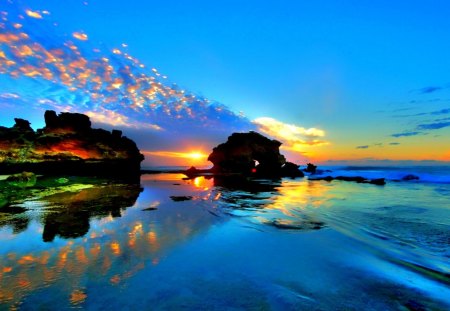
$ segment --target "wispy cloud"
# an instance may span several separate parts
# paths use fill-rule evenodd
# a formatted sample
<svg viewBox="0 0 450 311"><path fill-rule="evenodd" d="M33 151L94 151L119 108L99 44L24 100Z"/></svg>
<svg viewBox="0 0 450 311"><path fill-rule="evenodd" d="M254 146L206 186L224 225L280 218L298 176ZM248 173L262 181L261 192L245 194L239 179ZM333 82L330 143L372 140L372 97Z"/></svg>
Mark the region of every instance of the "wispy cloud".
<svg viewBox="0 0 450 311"><path fill-rule="evenodd" d="M414 131L410 132L397 133L390 135L393 137L397 137L395 138L402 137L407 137L412 136L421 135L424 133L422 132L417 131Z"/></svg>
<svg viewBox="0 0 450 311"><path fill-rule="evenodd" d="M443 109L429 113L432 115L437 115L450 114L450 108L447 108Z"/></svg>
<svg viewBox="0 0 450 311"><path fill-rule="evenodd" d="M422 88L418 91L422 94L427 94L436 92L441 90L444 89L443 87L439 86L429 86Z"/></svg>
<svg viewBox="0 0 450 311"><path fill-rule="evenodd" d="M450 122L434 122L436 123L421 124L417 126L417 129L422 130L434 130L450 127Z"/></svg>
<svg viewBox="0 0 450 311"><path fill-rule="evenodd" d="M369 147L369 145L360 145L362 146L357 146L356 149L368 149Z"/></svg>
<svg viewBox="0 0 450 311"><path fill-rule="evenodd" d="M397 118L410 117L415 117L431 115L443 115L450 114L450 108L445 108L443 109L442 109L430 112L424 112L413 114L394 115L392 116Z"/></svg>
<svg viewBox="0 0 450 311"><path fill-rule="evenodd" d="M392 142L388 144L391 145L395 145L393 146L397 145L401 145L400 144L399 142Z"/></svg>

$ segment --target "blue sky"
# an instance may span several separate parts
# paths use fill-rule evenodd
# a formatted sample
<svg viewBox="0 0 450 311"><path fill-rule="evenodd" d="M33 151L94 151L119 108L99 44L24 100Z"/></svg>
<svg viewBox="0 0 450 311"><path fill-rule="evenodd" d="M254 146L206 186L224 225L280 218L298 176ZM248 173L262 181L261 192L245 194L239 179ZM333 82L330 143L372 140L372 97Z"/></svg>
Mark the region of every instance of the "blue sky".
<svg viewBox="0 0 450 311"><path fill-rule="evenodd" d="M450 116L445 109L450 108L450 59L447 54L450 49L450 3L446 1L376 1L250 1L113 1L95 0L84 2L80 0L20 1L19 9L47 10L51 13L46 19L58 23L56 34L70 36L75 31L86 33L92 46L112 48L127 44L126 51L147 66L156 68L183 88L225 105L234 113L242 112L251 121L257 118L270 117L286 124L324 130L327 146L305 146L304 156L324 161L328 157L335 159L361 159L450 160L450 149L445 146L450 133L445 118ZM430 145L429 152L425 153L418 147L424 144ZM44 35L46 29L33 28ZM432 112L445 111L438 116ZM418 133L409 136L404 133Z"/></svg>

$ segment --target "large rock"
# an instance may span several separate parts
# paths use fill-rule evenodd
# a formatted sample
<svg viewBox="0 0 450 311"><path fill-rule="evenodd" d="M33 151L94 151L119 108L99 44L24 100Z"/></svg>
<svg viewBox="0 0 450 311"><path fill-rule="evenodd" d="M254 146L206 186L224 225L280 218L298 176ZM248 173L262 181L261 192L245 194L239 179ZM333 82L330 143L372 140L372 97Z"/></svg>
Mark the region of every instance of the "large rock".
<svg viewBox="0 0 450 311"><path fill-rule="evenodd" d="M245 175L250 175L266 177L273 177L290 176L295 177L303 175L295 164L291 163L286 163L285 157L279 153L279 148L282 143L276 140L272 140L256 132L251 131L247 133L234 133L228 137L227 142L221 144L214 148L212 152L207 159L213 163L212 171L217 174L239 173Z"/></svg>
<svg viewBox="0 0 450 311"><path fill-rule="evenodd" d="M62 113L58 115L53 111L45 111L45 118L46 126L34 132L28 121L21 119L15 119L16 123L12 128L0 127L0 174L6 174L24 171L31 171L36 173L53 174L88 175L118 177L139 176L141 162L144 158L133 141L122 135L121 131L115 130L111 132L101 129L92 129L90 120L88 116L76 113Z"/></svg>

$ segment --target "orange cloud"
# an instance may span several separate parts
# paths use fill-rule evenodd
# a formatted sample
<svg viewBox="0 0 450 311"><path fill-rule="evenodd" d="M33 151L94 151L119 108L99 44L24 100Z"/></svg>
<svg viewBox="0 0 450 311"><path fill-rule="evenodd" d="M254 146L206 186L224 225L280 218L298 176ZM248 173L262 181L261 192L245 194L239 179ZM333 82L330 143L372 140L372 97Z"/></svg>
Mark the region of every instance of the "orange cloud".
<svg viewBox="0 0 450 311"><path fill-rule="evenodd" d="M37 11L34 11L27 9L25 12L28 16L33 18L42 19L42 15Z"/></svg>
<svg viewBox="0 0 450 311"><path fill-rule="evenodd" d="M81 32L75 32L71 35L73 35L73 37L79 40L84 41L88 40L88 36L85 33Z"/></svg>
<svg viewBox="0 0 450 311"><path fill-rule="evenodd" d="M326 140L317 139L325 136L325 131L315 128L307 128L296 126L298 125L284 123L275 119L267 117L263 117L253 120L253 124L257 126L259 131L280 141L284 144L281 148L288 150L299 152L303 151L305 146L320 146L330 144Z"/></svg>

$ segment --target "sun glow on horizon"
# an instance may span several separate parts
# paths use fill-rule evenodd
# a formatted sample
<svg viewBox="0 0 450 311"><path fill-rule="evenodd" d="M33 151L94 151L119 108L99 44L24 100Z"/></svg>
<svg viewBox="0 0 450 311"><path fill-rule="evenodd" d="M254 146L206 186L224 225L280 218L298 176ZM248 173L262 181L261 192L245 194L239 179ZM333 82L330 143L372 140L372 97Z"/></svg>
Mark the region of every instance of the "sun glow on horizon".
<svg viewBox="0 0 450 311"><path fill-rule="evenodd" d="M193 152L186 154L186 157L191 158L189 159L199 160L203 158L206 158L207 155L200 152Z"/></svg>
<svg viewBox="0 0 450 311"><path fill-rule="evenodd" d="M146 159L149 158L165 158L171 162L177 165L208 165L207 157L208 159L208 154L202 151L188 151L184 152L180 151L140 151L145 155Z"/></svg>

